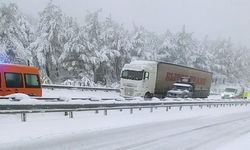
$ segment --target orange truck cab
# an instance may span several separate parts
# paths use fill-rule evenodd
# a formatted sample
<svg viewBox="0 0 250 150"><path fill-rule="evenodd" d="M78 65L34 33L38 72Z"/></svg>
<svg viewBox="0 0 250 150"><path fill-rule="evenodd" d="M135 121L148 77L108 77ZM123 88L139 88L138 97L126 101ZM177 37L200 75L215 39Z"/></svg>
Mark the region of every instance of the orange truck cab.
<svg viewBox="0 0 250 150"><path fill-rule="evenodd" d="M39 70L38 68L29 66L12 64L0 64L0 96L4 96L15 93L22 93L26 94L30 96L42 96L41 79L40 81Z"/></svg>

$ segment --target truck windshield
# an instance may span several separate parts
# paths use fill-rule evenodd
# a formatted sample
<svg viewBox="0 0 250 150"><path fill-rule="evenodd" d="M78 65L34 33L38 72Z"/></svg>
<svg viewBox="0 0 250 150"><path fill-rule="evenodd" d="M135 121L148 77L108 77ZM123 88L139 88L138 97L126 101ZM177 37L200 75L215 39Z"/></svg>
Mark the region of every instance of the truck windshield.
<svg viewBox="0 0 250 150"><path fill-rule="evenodd" d="M142 80L143 78L143 71L135 71L129 70L126 70L122 71L122 73L121 78L125 79L138 80Z"/></svg>
<svg viewBox="0 0 250 150"><path fill-rule="evenodd" d="M236 93L237 91L237 89L230 88L226 88L225 91L225 92Z"/></svg>

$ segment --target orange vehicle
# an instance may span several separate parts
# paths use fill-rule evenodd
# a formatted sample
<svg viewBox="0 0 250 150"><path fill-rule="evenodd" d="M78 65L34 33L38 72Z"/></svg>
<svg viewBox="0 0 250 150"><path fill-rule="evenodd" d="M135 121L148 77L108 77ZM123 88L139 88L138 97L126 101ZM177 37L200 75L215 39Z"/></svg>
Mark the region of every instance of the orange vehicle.
<svg viewBox="0 0 250 150"><path fill-rule="evenodd" d="M41 80L40 79L39 72L38 68L29 66L12 64L0 64L0 96L4 96L15 93L23 93L32 96L42 96Z"/></svg>

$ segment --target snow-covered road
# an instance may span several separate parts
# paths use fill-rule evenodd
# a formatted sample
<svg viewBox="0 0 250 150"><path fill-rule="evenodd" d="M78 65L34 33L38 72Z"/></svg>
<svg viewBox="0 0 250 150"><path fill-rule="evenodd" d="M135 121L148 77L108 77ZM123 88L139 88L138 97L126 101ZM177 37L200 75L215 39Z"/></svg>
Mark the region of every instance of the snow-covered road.
<svg viewBox="0 0 250 150"><path fill-rule="evenodd" d="M250 131L250 117L249 113L240 113L236 114L232 114L219 117L206 118L194 117L195 118L177 120L146 124L127 127L88 134L82 135L78 135L73 137L60 139L62 143L67 143L63 145L68 148L77 149L110 149L114 149L149 150L169 149L171 150L194 149L198 149L202 150L207 149L214 149L239 136L245 133ZM52 142L51 149L53 146L57 147Z"/></svg>
<svg viewBox="0 0 250 150"><path fill-rule="evenodd" d="M201 109L197 107L192 110L186 108L181 111L173 108L167 112L163 109L157 109L151 114L148 109L138 110L132 115L125 111L123 112L116 111L110 112L108 116L103 116L103 114L96 114L88 112L80 112L76 114L72 120L59 113L46 114L30 114L28 122L24 123L16 118L20 116L2 116L0 123L1 134L0 149L23 150L40 149L69 150L74 150L84 149L89 150L102 149L106 150L115 149L144 149L152 150L157 149L175 149L198 149L202 150L207 149L218 149L222 148L234 140L250 132L250 112L249 107L237 107L215 108L210 109L208 108Z"/></svg>

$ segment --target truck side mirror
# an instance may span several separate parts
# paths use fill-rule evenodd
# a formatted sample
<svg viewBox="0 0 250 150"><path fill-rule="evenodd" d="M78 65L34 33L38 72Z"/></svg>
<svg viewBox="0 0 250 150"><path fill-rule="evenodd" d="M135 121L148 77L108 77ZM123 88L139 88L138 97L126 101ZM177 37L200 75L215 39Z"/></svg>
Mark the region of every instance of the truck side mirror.
<svg viewBox="0 0 250 150"><path fill-rule="evenodd" d="M144 80L149 79L149 72L144 72Z"/></svg>

